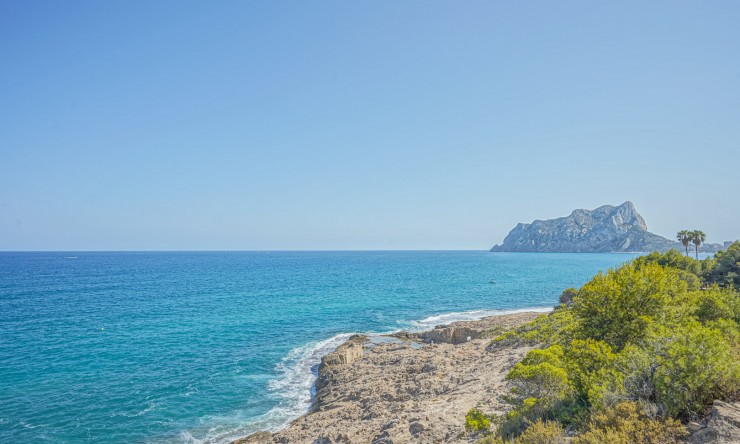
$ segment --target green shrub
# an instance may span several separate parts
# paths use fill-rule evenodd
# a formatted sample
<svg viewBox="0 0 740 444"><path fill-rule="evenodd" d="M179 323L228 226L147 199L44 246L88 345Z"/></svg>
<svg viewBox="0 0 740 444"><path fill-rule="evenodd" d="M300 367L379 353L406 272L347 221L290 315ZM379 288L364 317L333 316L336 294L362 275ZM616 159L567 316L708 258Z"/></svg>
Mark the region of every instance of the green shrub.
<svg viewBox="0 0 740 444"><path fill-rule="evenodd" d="M573 444L608 443L674 443L686 432L676 420L703 414L714 399L735 400L740 394L740 295L726 278L732 271L722 274L727 286L722 288L698 282L699 277L717 276L719 265L731 270L730 256L740 251L740 242L724 259L697 261L675 252L648 255L616 269L597 275L577 291L569 289L562 304L551 313L496 338L491 345L538 345L542 348L531 350L506 376L512 390L506 399L514 407L500 419L499 438L488 438L491 443L502 443L509 439L516 444L539 421L556 421L574 431L583 431Z"/></svg>
<svg viewBox="0 0 740 444"><path fill-rule="evenodd" d="M559 298L559 302L567 306L570 306L574 298L576 297L578 293L578 289L574 288L566 288L562 293Z"/></svg>
<svg viewBox="0 0 740 444"><path fill-rule="evenodd" d="M655 390L653 378L654 372L657 365L656 356L649 350L645 348L630 344L623 349L618 355L615 364L617 371L621 376L621 393L615 390L615 395L632 400L650 400L655 398Z"/></svg>
<svg viewBox="0 0 740 444"><path fill-rule="evenodd" d="M687 271L681 270L676 270L679 278L687 284L687 290L693 291L701 289L703 284L701 278L695 274Z"/></svg>
<svg viewBox="0 0 740 444"><path fill-rule="evenodd" d="M600 273L582 287L573 306L573 310L577 326L577 332L581 337L602 340L618 351L630 342L640 341L649 329L652 322L660 322L670 317L675 308L675 302L686 297L687 284L680 280L675 270L665 269L655 263L648 263L638 267L632 264L625 265L615 270L609 270L606 274Z"/></svg>
<svg viewBox="0 0 740 444"><path fill-rule="evenodd" d="M740 289L740 241L736 241L725 250L716 253L715 258L716 265L708 272L709 281L723 285L730 286Z"/></svg>
<svg viewBox="0 0 740 444"><path fill-rule="evenodd" d="M617 356L606 342L592 339L574 340L566 347L564 363L569 376L578 395L584 404L591 405L597 403L608 402L610 395L619 389L622 385L621 374L616 371L615 364Z"/></svg>
<svg viewBox="0 0 740 444"><path fill-rule="evenodd" d="M571 387L567 373L562 364L563 348L558 344L542 350L538 349L530 351L522 361L516 364L505 378L513 384L512 393L521 401L533 398L544 404L552 404L565 399L570 391Z"/></svg>
<svg viewBox="0 0 740 444"><path fill-rule="evenodd" d="M695 323L688 324L685 328L675 332L668 338L662 350L657 350L656 365L654 373L654 381L656 402L663 407L668 415L687 417L696 413L703 413L704 406L711 403L713 399L723 399L736 393L740 385L740 377L736 357L732 355L731 348L720 332Z"/></svg>
<svg viewBox="0 0 740 444"><path fill-rule="evenodd" d="M544 422L540 420L537 420L528 427L515 441L516 444L561 444L565 443L564 436L564 430L557 422L551 421Z"/></svg>
<svg viewBox="0 0 740 444"><path fill-rule="evenodd" d="M466 430L473 432L488 431L491 425L490 419L478 409L472 408L467 412L465 419L465 426Z"/></svg>
<svg viewBox="0 0 740 444"><path fill-rule="evenodd" d="M488 436L476 442L478 444L563 444L566 442L564 438L564 430L556 421L544 421L538 420L529 425L523 433L517 437L507 441L500 437L496 436Z"/></svg>
<svg viewBox="0 0 740 444"><path fill-rule="evenodd" d="M687 272L698 277L702 275L708 267L713 266L712 260L700 261L688 256L675 249L672 249L664 253L655 252L636 258L632 263L638 268L648 264L657 264L665 268L667 267Z"/></svg>
<svg viewBox="0 0 740 444"><path fill-rule="evenodd" d="M682 443L687 432L680 422L672 419L663 420L655 419L643 413L635 402L623 402L612 407L594 414L586 432L580 434L573 439L573 444L675 444Z"/></svg>
<svg viewBox="0 0 740 444"><path fill-rule="evenodd" d="M514 409L505 415L500 429L503 436L517 435L523 431L531 421L541 418L554 419L557 412L572 396L573 388L563 364L563 347L557 344L544 349L536 349L529 352L521 362L516 364L506 376L506 380L511 384L511 396L506 399L513 405Z"/></svg>
<svg viewBox="0 0 740 444"><path fill-rule="evenodd" d="M737 293L729 289L724 289L712 288L707 290L696 292L693 299L696 305L695 316L703 323L725 319L730 319L736 322L740 320L740 298Z"/></svg>
<svg viewBox="0 0 740 444"><path fill-rule="evenodd" d="M727 319L718 319L720 320L706 322L705 324L707 327L718 331L733 350L733 356L737 356L740 355L740 325L734 321Z"/></svg>
<svg viewBox="0 0 740 444"><path fill-rule="evenodd" d="M512 346L533 345L540 344L549 345L563 341L566 341L568 336L574 325L572 310L565 307L561 306L549 314L539 316L533 321L525 324L513 330L507 332L493 340L491 346Z"/></svg>

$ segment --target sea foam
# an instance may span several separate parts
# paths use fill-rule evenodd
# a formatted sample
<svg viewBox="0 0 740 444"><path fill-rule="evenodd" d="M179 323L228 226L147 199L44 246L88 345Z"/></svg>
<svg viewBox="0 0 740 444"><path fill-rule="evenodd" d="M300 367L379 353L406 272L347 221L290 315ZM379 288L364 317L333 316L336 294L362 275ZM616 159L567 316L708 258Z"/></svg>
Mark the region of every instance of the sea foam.
<svg viewBox="0 0 740 444"><path fill-rule="evenodd" d="M227 423L232 422L232 427L226 425L209 430L207 436L201 440L196 439L190 431L182 432L180 436L183 443L194 444L217 444L228 443L236 439L258 431L278 431L288 426L290 422L307 412L311 405L315 381L318 375L318 369L322 356L330 353L355 333L342 333L322 341L313 341L291 350L276 366L275 371L277 375L268 382L268 388L271 397L277 401L276 405L264 414L245 422L239 423L238 418L234 418L230 421L221 421Z"/></svg>
<svg viewBox="0 0 740 444"><path fill-rule="evenodd" d="M530 307L532 308L512 309L506 310L486 309L458 312L445 313L428 317L420 320L409 322L409 327L405 330L414 331L422 331L431 329L439 325L444 325L461 321L472 321L481 319L487 317L504 315L527 312L531 312L546 313L552 311L552 307Z"/></svg>

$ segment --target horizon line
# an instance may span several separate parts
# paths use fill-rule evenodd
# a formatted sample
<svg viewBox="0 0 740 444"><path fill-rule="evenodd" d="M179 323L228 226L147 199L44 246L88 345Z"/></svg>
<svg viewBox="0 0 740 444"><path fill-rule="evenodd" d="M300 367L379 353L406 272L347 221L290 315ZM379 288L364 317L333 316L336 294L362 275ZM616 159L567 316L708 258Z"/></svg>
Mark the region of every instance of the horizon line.
<svg viewBox="0 0 740 444"><path fill-rule="evenodd" d="M33 249L25 250L6 250L0 249L0 253L100 253L139 252L158 252L165 253L188 252L292 252L347 252L396 251L403 252L426 251L430 252L441 251L479 251L490 252L490 249L170 249L172 250L165 249L161 250L157 249L135 249L113 250L102 249L76 250L37 250Z"/></svg>
<svg viewBox="0 0 740 444"><path fill-rule="evenodd" d="M577 254L581 255L586 254L648 254L652 251L628 251L624 252L620 251L598 252L537 252L515 251L493 252L489 249L281 249L241 250L237 249L229 250L213 250L204 249L200 250L0 250L0 254L17 253L263 253L268 254L272 252L279 253L307 253L376 252L474 252L520 254ZM715 254L711 252L698 251L699 253L706 254Z"/></svg>

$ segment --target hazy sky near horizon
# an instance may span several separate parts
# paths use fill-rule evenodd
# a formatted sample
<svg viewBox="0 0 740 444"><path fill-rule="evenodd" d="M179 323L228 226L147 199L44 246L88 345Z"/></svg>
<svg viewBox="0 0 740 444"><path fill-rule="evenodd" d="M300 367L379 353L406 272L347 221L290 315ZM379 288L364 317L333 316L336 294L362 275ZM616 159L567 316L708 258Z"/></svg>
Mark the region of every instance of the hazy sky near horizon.
<svg viewBox="0 0 740 444"><path fill-rule="evenodd" d="M64 2L0 0L0 250L361 249L485 249L500 241L516 223L568 215L572 209L633 201L653 232L669 237L682 228L702 228L713 242L740 238L740 3L735 1L626 1L622 2L484 1L319 2L247 1Z"/></svg>

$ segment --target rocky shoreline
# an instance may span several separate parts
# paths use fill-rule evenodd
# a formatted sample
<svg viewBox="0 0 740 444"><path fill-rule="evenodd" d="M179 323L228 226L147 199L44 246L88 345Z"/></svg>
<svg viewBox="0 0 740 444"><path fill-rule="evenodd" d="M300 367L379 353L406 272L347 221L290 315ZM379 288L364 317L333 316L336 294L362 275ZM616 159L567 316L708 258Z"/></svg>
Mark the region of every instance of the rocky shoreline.
<svg viewBox="0 0 740 444"><path fill-rule="evenodd" d="M322 359L315 385L317 390L309 411L295 420L285 429L275 432L262 431L237 440L231 444L341 444L474 443L481 437L464 432L465 415L473 406L488 413L504 414L509 408L502 398L508 392L504 375L533 347L521 346L489 346L492 338L535 319L543 312L522 312L488 317L479 320L455 322L422 332L404 332L374 336L354 335ZM729 404L715 400L710 416L686 424L689 434L686 444L740 444L740 403Z"/></svg>
<svg viewBox="0 0 740 444"><path fill-rule="evenodd" d="M354 336L322 359L316 384L317 391L310 411L294 421L286 428L277 432L259 432L238 440L234 444L259 443L305 443L310 444L359 443L384 444L458 442L474 442L473 438L464 434L464 415L475 406L487 412L505 412L505 405L500 396L506 393L504 377L510 368L529 351L529 347L489 347L490 339L502 332L530 321L543 313L524 312L489 317L478 320L456 322L419 333L402 332L383 336Z"/></svg>

